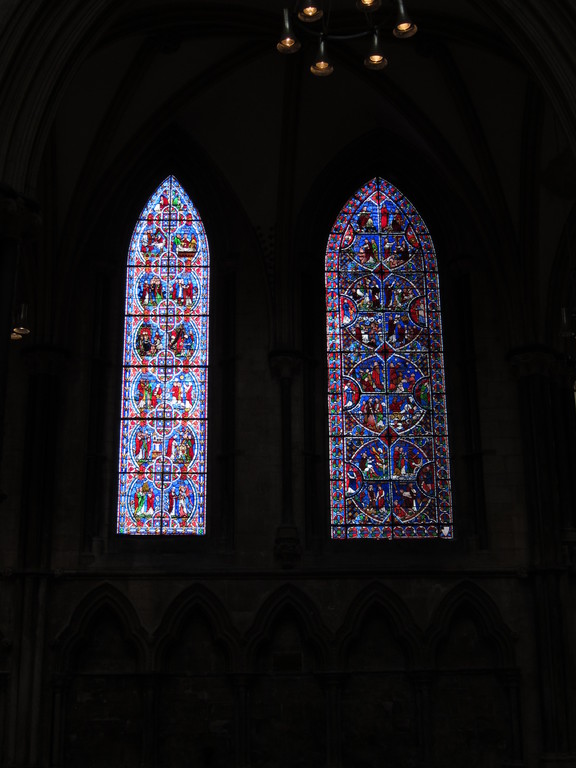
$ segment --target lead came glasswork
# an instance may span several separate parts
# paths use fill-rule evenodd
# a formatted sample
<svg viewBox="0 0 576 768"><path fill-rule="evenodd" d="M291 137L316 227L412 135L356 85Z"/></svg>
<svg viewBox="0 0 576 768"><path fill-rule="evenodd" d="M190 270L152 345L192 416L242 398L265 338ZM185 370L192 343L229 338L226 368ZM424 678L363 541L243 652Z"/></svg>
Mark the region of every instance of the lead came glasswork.
<svg viewBox="0 0 576 768"><path fill-rule="evenodd" d="M138 535L205 534L205 505L207 426L209 253L203 224L193 204L177 180L171 175L158 188L149 200L133 232L128 255L119 473L118 533Z"/></svg>
<svg viewBox="0 0 576 768"><path fill-rule="evenodd" d="M451 539L453 534L441 319L436 257L428 229L410 202L392 185L381 179L374 179L358 191L344 206L329 237L326 258L326 286L331 522L331 538Z"/></svg>

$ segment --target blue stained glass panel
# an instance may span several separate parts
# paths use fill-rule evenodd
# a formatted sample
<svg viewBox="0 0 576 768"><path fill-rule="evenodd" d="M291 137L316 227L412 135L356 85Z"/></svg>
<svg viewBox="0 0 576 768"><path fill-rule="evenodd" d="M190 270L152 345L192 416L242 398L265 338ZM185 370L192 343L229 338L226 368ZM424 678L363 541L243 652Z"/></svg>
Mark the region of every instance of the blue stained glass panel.
<svg viewBox="0 0 576 768"><path fill-rule="evenodd" d="M128 253L125 316L117 533L133 535L203 535L206 530L206 491L209 273L209 250L204 228L197 210L177 180L172 176L166 178L149 199L134 229Z"/></svg>
<svg viewBox="0 0 576 768"><path fill-rule="evenodd" d="M441 319L436 256L428 230L415 208L394 186L377 177L364 186L345 204L329 236L325 264L326 283L331 525L333 539L452 539L453 534Z"/></svg>

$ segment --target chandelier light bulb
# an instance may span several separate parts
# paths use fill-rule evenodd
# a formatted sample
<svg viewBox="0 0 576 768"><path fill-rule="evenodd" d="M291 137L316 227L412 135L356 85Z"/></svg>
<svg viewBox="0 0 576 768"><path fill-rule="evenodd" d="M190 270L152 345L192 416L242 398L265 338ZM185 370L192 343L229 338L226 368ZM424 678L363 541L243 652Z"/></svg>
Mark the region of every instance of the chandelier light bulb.
<svg viewBox="0 0 576 768"><path fill-rule="evenodd" d="M359 37L372 36L372 43L363 60L365 68L379 70L388 66L388 61L379 45L379 36L382 24L378 21L378 15L374 14L382 5L382 0L355 0L356 7L364 13L365 30L359 33L354 30L352 34L344 34L335 25L333 30L329 21L323 21L321 30L316 29L311 35L320 37L317 55L310 67L311 74L322 77L333 74L334 67L326 52L326 41L331 40L345 40ZM392 31L394 36L401 39L411 37L416 34L418 28L409 17L405 5L405 0L391 0L396 9L396 19ZM292 54L302 48L291 27L292 14L288 8L284 8L282 34L276 46L278 51L283 54ZM321 2L316 3L311 0L300 0L296 5L297 18L304 22L313 22L323 17Z"/></svg>
<svg viewBox="0 0 576 768"><path fill-rule="evenodd" d="M309 2L303 2L298 12L298 17L301 21L308 22L314 22L318 20L323 17L323 12L321 8L317 5L313 3Z"/></svg>
<svg viewBox="0 0 576 768"><path fill-rule="evenodd" d="M398 38L409 38L416 34L417 30L417 26L410 19L406 11L403 0L396 0L398 12L396 24L393 30L393 35Z"/></svg>
<svg viewBox="0 0 576 768"><path fill-rule="evenodd" d="M364 64L368 69L379 70L384 69L388 63L381 50L378 30L375 30L373 36L371 46L364 60Z"/></svg>
<svg viewBox="0 0 576 768"><path fill-rule="evenodd" d="M381 5L381 0L357 0L356 5L358 10L371 12L375 11L379 9Z"/></svg>
<svg viewBox="0 0 576 768"><path fill-rule="evenodd" d="M291 54L297 52L301 46L299 42L296 38L291 28L289 13L289 11L286 7L283 11L283 25L281 38L276 46L278 51L283 54Z"/></svg>
<svg viewBox="0 0 576 768"><path fill-rule="evenodd" d="M318 51L316 58L310 69L313 75L323 77L332 74L334 69L332 64L327 56L324 38L322 37L320 40Z"/></svg>
<svg viewBox="0 0 576 768"><path fill-rule="evenodd" d="M24 303L20 305L17 315L14 320L14 325L13 332L21 337L30 334L30 330L28 327L28 305Z"/></svg>

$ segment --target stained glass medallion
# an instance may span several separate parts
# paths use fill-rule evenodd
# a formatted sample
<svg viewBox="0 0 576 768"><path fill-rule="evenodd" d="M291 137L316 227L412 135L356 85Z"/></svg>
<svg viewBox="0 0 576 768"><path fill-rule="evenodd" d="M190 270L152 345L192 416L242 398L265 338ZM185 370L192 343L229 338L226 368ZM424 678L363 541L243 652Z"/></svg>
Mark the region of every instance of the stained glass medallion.
<svg viewBox="0 0 576 768"><path fill-rule="evenodd" d="M452 539L453 534L443 353L438 276L434 247L425 224L411 203L392 185L377 177L360 189L344 206L329 236L325 268L326 279L331 533L333 539Z"/></svg>
<svg viewBox="0 0 576 768"><path fill-rule="evenodd" d="M205 231L197 210L177 180L171 175L154 192L139 218L132 236L128 256L125 317L117 531L122 534L142 535L187 534L201 535L205 533L208 350L209 252Z"/></svg>

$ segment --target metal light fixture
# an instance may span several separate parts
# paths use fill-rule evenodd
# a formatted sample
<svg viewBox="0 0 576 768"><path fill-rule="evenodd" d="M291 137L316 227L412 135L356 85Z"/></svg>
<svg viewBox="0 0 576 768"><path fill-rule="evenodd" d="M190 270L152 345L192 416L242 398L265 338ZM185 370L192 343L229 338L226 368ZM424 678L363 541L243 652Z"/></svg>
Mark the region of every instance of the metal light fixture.
<svg viewBox="0 0 576 768"><path fill-rule="evenodd" d="M293 16L286 7L282 10L284 19L282 37L277 44L277 50L281 53L294 53L301 48L291 26L291 22L296 30L310 38L320 39L316 58L310 67L311 74L322 77L332 74L334 70L333 62L327 57L327 45L370 37L371 45L363 59L366 69L381 70L387 67L388 61L380 47L379 38L384 29L391 30L396 38L411 38L417 31L417 27L408 16L405 5L405 0L369 0L350 0L350 5L363 12L363 17L358 14L354 15L355 21L350 17L351 28L347 30L343 29L341 24L331 22L330 4L325 16L319 3L308 0L298 0ZM308 22L322 20L316 27ZM396 19L394 24L393 17L396 12ZM385 13L383 5L388 6Z"/></svg>
<svg viewBox="0 0 576 768"><path fill-rule="evenodd" d="M356 0L356 6L358 10L372 12L377 10L381 5L381 0Z"/></svg>
<svg viewBox="0 0 576 768"><path fill-rule="evenodd" d="M13 329L13 333L18 335L21 337L30 334L30 329L28 328L27 315L27 304L21 304L15 321L15 325Z"/></svg>
<svg viewBox="0 0 576 768"><path fill-rule="evenodd" d="M393 35L398 38L409 38L416 34L417 30L417 26L410 19L406 11L403 0L396 0L398 9L396 25L393 30Z"/></svg>
<svg viewBox="0 0 576 768"><path fill-rule="evenodd" d="M276 46L278 51L283 54L289 54L297 52L300 49L301 45L295 36L291 28L289 12L286 7L283 11L283 26L281 38Z"/></svg>
<svg viewBox="0 0 576 768"><path fill-rule="evenodd" d="M388 61L384 56L381 49L378 30L374 30L372 43L364 60L364 64L368 69L379 70L383 69L387 66Z"/></svg>
<svg viewBox="0 0 576 768"><path fill-rule="evenodd" d="M326 50L326 43L323 35L322 34L320 41L317 54L313 63L310 68L313 75L320 77L331 75L334 70L334 68L327 55Z"/></svg>
<svg viewBox="0 0 576 768"><path fill-rule="evenodd" d="M297 14L299 19L307 23L315 22L323 17L323 11L316 3L305 1L301 3Z"/></svg>

